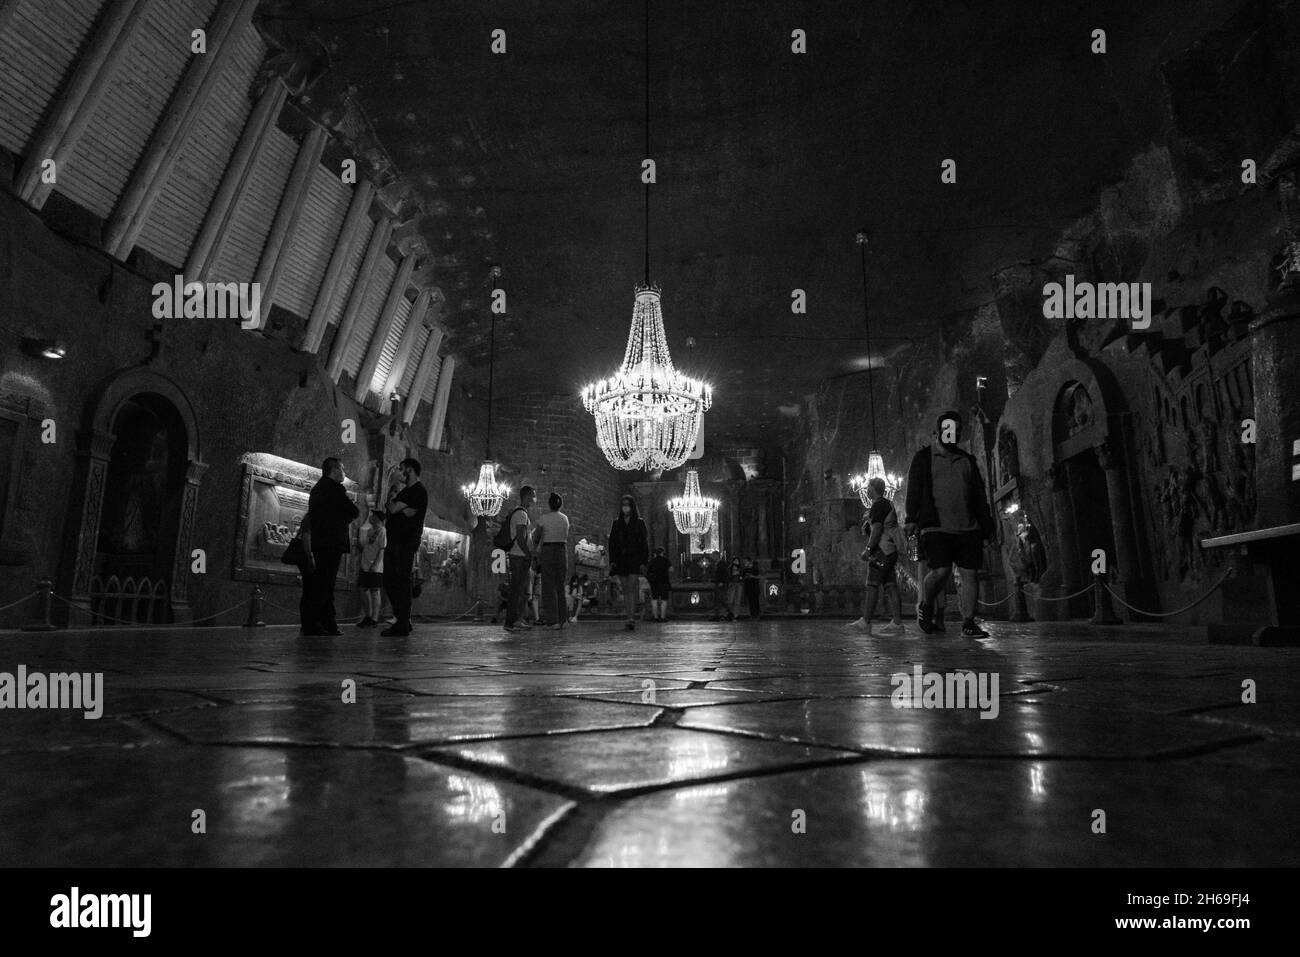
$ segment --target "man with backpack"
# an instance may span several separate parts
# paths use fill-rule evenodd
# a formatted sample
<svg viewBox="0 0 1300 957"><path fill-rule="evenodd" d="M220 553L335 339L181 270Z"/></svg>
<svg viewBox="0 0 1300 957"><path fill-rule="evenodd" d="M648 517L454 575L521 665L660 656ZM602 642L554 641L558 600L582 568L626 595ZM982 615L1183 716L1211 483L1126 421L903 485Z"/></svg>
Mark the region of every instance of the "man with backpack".
<svg viewBox="0 0 1300 957"><path fill-rule="evenodd" d="M510 573L509 592L504 629L511 632L531 628L523 616L528 599L530 570L533 559L529 538L530 519L529 510L535 502L536 496L533 486L524 485L520 490L520 503L511 510L494 539L493 544L507 553Z"/></svg>
<svg viewBox="0 0 1300 957"><path fill-rule="evenodd" d="M891 601L892 621L880 631L897 636L905 632L901 617L901 599L897 583L896 567L904 546L899 521L893 505L885 495L886 485L881 477L873 477L867 484L868 497L871 503L863 522L864 531L869 539L861 557L869 561L864 616L852 624L870 637L872 633L872 622L882 587Z"/></svg>

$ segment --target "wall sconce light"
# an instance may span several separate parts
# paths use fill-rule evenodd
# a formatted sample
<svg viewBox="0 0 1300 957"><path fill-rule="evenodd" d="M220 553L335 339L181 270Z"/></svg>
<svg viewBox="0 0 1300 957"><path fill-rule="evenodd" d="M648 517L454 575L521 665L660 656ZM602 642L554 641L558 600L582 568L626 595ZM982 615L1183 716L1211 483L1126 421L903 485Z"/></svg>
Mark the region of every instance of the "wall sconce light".
<svg viewBox="0 0 1300 957"><path fill-rule="evenodd" d="M24 353L35 358L57 360L65 358L67 350L66 344L61 341L23 336L22 341L22 348Z"/></svg>
<svg viewBox="0 0 1300 957"><path fill-rule="evenodd" d="M690 603L693 605L698 605L700 602L700 594L697 592L692 592L690 598Z"/></svg>
<svg viewBox="0 0 1300 957"><path fill-rule="evenodd" d="M801 513L798 517L798 522L801 523L806 523L806 517L802 514Z"/></svg>

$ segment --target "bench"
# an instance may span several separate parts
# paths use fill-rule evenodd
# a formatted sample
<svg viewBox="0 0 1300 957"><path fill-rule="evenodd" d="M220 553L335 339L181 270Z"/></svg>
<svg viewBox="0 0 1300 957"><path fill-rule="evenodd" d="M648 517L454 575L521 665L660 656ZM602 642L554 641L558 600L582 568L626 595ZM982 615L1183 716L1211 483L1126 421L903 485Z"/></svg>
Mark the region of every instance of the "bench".
<svg viewBox="0 0 1300 957"><path fill-rule="evenodd" d="M1252 580L1239 576L1224 582L1223 629L1232 629L1235 622L1258 617L1261 604L1267 609L1268 624L1255 628L1249 638L1255 645L1300 645L1300 584L1296 573L1300 563L1300 523L1227 534L1203 539L1200 543L1203 550L1233 549L1233 563L1242 572L1248 571L1251 565L1261 564L1267 567L1266 586L1262 594L1256 581L1252 591Z"/></svg>

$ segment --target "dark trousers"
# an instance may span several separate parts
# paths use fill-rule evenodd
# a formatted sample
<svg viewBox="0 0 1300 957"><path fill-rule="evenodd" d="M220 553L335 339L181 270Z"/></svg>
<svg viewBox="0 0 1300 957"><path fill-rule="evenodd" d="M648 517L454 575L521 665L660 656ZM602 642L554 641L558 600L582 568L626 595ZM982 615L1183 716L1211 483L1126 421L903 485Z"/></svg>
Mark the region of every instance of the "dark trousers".
<svg viewBox="0 0 1300 957"><path fill-rule="evenodd" d="M303 589L300 604L300 616L302 632L309 635L327 634L338 630L335 616L334 597L335 580L343 555L338 552L313 552L315 569L302 569Z"/></svg>
<svg viewBox="0 0 1300 957"><path fill-rule="evenodd" d="M531 560L528 556L519 556L509 555L510 571L509 596L507 603L506 619L505 624L510 627L523 618L525 606L528 597L529 575Z"/></svg>
<svg viewBox="0 0 1300 957"><path fill-rule="evenodd" d="M756 579L745 579L744 584L744 591L749 610L749 614L751 618L758 618L761 613L761 581Z"/></svg>
<svg viewBox="0 0 1300 957"><path fill-rule="evenodd" d="M542 544L540 559L542 574L543 615L548 624L562 624L568 619L566 595L567 549L564 543Z"/></svg>
<svg viewBox="0 0 1300 957"><path fill-rule="evenodd" d="M415 552L419 543L392 543L385 548L383 577L384 587L395 619L394 628L398 630L411 630L410 618L412 601L411 588L411 574Z"/></svg>

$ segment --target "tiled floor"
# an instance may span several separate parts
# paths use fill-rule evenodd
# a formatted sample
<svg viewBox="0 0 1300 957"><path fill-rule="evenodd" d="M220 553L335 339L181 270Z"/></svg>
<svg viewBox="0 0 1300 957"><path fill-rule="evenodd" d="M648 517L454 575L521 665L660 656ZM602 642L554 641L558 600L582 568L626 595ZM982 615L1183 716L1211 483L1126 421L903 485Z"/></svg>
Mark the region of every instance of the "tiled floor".
<svg viewBox="0 0 1300 957"><path fill-rule="evenodd" d="M794 621L725 624L677 622L624 632L618 623L586 622L563 631L510 635L487 625L424 625L406 640L351 629L344 639L300 639L290 628L0 635L0 672L104 672L104 716L86 721L80 711L0 710L0 860L7 865L902 865L1300 865L1300 650L1217 646L1170 640L1171 632L992 623L993 639L862 638L837 621ZM997 707L896 709L893 674L913 674L997 675ZM1246 679L1255 682L1258 704L1241 703ZM348 680L356 682L355 704L343 701ZM194 833L199 809L207 832Z"/></svg>

